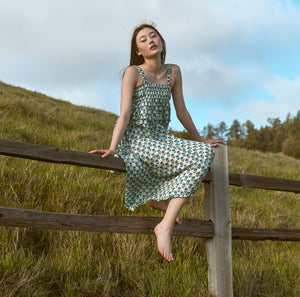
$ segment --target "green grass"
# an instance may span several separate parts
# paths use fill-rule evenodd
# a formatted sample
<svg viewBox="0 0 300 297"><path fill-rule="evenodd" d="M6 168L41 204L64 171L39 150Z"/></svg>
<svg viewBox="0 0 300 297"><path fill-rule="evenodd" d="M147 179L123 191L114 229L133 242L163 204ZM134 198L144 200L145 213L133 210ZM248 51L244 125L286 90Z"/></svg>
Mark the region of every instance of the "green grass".
<svg viewBox="0 0 300 297"><path fill-rule="evenodd" d="M133 296L209 296L207 286L207 266L204 239L173 237L174 263L165 262L156 249L155 236L149 235L117 234L70 231L35 230L26 228L0 227L0 296L89 296ZM160 212L152 210L148 205L141 206L133 213L127 210L124 205L125 175L117 176L103 170L67 165L52 164L3 156L0 156L0 205L5 206L58 212L109 215L162 216ZM100 110L75 106L67 102L50 98L44 95L0 83L0 138L81 151L108 147L116 116ZM265 296L274 297L295 297L299 292L299 243L290 242L252 241L234 240L233 245L233 256L234 294L239 297ZM231 214L234 227L273 228L300 228L300 213L299 194L281 192L230 187ZM300 180L300 161L280 154L264 153L229 147L229 171ZM201 185L194 197L188 201L182 212L185 218L204 218L204 191Z"/></svg>

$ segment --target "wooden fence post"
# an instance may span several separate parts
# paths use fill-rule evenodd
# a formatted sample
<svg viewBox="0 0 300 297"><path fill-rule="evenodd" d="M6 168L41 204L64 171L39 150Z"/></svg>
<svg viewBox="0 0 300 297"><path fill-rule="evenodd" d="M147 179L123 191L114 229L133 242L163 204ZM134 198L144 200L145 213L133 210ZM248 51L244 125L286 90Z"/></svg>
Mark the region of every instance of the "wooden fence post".
<svg viewBox="0 0 300 297"><path fill-rule="evenodd" d="M216 155L211 168L211 182L205 184L205 218L213 221L215 231L215 235L213 238L206 241L206 250L208 266L208 285L210 293L218 297L233 297L232 263L232 249L231 242L232 244L231 223L229 197L229 178L228 169L227 148L225 145L221 145L215 149Z"/></svg>

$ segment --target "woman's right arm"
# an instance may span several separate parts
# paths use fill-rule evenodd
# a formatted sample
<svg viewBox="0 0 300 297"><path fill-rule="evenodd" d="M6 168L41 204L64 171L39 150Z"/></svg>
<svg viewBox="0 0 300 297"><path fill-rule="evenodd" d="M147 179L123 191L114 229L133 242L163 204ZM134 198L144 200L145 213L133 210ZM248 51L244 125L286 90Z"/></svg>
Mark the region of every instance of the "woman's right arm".
<svg viewBox="0 0 300 297"><path fill-rule="evenodd" d="M129 123L132 99L134 88L136 87L137 77L138 72L134 66L129 66L125 71L123 76L121 88L121 98L120 115L114 130L110 146L108 150L102 150L104 149L90 151L90 153L94 153L101 154L103 158L114 155L117 147Z"/></svg>

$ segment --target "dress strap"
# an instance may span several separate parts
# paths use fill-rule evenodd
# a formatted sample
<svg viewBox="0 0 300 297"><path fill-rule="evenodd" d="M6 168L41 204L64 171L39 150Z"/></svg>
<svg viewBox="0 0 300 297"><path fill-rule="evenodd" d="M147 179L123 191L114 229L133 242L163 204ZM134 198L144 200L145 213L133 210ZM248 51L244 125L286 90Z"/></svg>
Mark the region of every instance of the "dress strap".
<svg viewBox="0 0 300 297"><path fill-rule="evenodd" d="M172 79L172 71L171 66L170 64L166 64L167 70L167 84L170 85L171 85ZM148 83L147 79L144 72L143 71L139 66L135 65L134 65L138 71L141 76L144 83Z"/></svg>
<svg viewBox="0 0 300 297"><path fill-rule="evenodd" d="M147 79L143 71L139 66L135 65L134 65L138 71L141 76L144 83L147 83Z"/></svg>
<svg viewBox="0 0 300 297"><path fill-rule="evenodd" d="M172 71L171 66L170 64L166 64L167 70L167 81L168 85L172 86L171 85L172 79Z"/></svg>

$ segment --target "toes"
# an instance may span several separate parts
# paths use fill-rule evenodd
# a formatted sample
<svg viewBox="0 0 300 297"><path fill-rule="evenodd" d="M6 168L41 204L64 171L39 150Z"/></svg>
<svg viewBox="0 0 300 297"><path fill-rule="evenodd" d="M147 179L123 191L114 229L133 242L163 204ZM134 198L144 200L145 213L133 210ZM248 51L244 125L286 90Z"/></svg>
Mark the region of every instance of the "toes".
<svg viewBox="0 0 300 297"><path fill-rule="evenodd" d="M176 217L176 222L177 224L181 224L182 223L182 219L180 215L178 215L177 219Z"/></svg>
<svg viewBox="0 0 300 297"><path fill-rule="evenodd" d="M167 238L166 234L160 231L158 226L157 225L154 229L154 232L157 238L157 246L158 250L163 257L170 262L174 260L173 256L170 249L171 247L171 239L169 238Z"/></svg>
<svg viewBox="0 0 300 297"><path fill-rule="evenodd" d="M174 260L173 256L171 252L169 253L164 251L163 254L160 250L161 255L167 260L170 262L172 262Z"/></svg>

